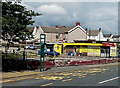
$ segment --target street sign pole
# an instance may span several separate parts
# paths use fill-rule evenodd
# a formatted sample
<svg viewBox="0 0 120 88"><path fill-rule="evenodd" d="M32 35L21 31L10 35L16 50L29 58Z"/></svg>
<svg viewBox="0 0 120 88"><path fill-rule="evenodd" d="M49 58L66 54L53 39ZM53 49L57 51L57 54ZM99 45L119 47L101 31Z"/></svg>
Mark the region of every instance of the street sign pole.
<svg viewBox="0 0 120 88"><path fill-rule="evenodd" d="M40 45L40 71L44 71L44 63L43 65L44 61L44 44L42 42Z"/></svg>
<svg viewBox="0 0 120 88"><path fill-rule="evenodd" d="M46 37L45 34L40 34L40 71L44 71L44 49L45 41Z"/></svg>

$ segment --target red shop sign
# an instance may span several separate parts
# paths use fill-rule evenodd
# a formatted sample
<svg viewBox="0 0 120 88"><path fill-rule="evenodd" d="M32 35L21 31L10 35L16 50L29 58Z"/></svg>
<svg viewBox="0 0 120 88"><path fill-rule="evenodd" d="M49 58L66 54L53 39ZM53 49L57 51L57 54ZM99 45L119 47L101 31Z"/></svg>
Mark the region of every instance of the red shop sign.
<svg viewBox="0 0 120 88"><path fill-rule="evenodd" d="M115 46L114 43L103 43L102 46Z"/></svg>

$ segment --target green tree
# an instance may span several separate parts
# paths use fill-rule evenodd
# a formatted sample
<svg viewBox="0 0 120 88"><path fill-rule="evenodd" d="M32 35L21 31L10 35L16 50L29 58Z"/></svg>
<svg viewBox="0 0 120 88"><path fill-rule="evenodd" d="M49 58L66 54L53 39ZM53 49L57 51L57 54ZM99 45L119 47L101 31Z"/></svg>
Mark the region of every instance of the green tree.
<svg viewBox="0 0 120 88"><path fill-rule="evenodd" d="M2 39L7 41L10 42L11 40L14 41L18 40L20 43L20 40L23 41L27 38L25 37L28 36L28 39L31 34L31 32L30 32L26 29L27 25L33 25L34 22L36 22L32 20L33 15L34 16L37 16L42 15L38 13L31 10L27 10L25 6L22 6L20 3L14 2L15 3L11 2L1 2L2 8ZM19 38L20 39L15 39L15 38Z"/></svg>

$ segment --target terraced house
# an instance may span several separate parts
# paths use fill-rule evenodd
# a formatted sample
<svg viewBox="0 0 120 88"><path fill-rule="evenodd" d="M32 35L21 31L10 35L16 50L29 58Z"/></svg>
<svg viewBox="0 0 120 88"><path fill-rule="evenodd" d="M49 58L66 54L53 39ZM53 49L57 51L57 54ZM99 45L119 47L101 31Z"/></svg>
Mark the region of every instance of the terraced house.
<svg viewBox="0 0 120 88"><path fill-rule="evenodd" d="M74 42L75 39L86 40L87 38L87 34L84 28L81 27L80 22L77 22L75 26L68 27L66 26L60 26L56 25L55 27L51 27L39 26L34 27L33 31L32 35L33 34L34 39L32 40L28 40L32 42L34 41L35 42L39 42L40 34L46 34L46 43L57 43L70 42Z"/></svg>
<svg viewBox="0 0 120 88"><path fill-rule="evenodd" d="M87 38L88 40L101 41L106 41L103 35L103 33L100 27L99 30L87 30L88 35Z"/></svg>

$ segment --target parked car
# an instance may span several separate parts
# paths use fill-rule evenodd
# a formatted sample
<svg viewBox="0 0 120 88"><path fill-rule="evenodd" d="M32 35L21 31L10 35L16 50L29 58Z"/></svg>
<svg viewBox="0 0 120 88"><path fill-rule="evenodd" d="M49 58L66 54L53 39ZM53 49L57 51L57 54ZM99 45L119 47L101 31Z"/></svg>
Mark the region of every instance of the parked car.
<svg viewBox="0 0 120 88"><path fill-rule="evenodd" d="M37 47L33 45L27 45L23 48L27 49L31 49L33 50L37 49Z"/></svg>
<svg viewBox="0 0 120 88"><path fill-rule="evenodd" d="M45 55L48 56L59 56L61 54L55 51L45 51Z"/></svg>
<svg viewBox="0 0 120 88"><path fill-rule="evenodd" d="M74 52L70 51L69 50L68 55L72 56L74 54L72 53Z"/></svg>
<svg viewBox="0 0 120 88"><path fill-rule="evenodd" d="M33 46L31 46L28 48L34 50L37 49L37 47L32 45Z"/></svg>
<svg viewBox="0 0 120 88"><path fill-rule="evenodd" d="M23 47L26 49L30 49L28 48L31 46L27 45Z"/></svg>
<svg viewBox="0 0 120 88"><path fill-rule="evenodd" d="M61 54L55 51L50 51L44 50L45 55L48 56L59 56ZM38 52L38 55L40 55L40 49Z"/></svg>

